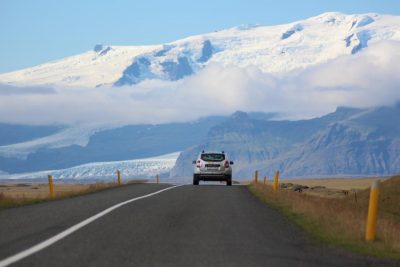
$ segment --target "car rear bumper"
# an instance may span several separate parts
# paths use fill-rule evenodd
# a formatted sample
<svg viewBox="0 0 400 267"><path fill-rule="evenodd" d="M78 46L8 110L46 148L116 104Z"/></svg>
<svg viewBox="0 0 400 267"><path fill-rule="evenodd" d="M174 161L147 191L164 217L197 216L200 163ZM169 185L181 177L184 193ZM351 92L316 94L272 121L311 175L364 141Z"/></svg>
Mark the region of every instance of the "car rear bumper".
<svg viewBox="0 0 400 267"><path fill-rule="evenodd" d="M196 176L198 180L207 181L226 181L231 180L231 175L229 174L212 174L208 173L210 174L198 174L194 175Z"/></svg>

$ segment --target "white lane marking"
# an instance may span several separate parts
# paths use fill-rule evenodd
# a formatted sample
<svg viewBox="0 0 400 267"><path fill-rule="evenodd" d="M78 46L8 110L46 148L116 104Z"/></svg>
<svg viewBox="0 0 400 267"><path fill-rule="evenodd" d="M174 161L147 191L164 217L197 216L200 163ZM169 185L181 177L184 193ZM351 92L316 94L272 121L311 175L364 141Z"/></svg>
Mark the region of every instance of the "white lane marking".
<svg viewBox="0 0 400 267"><path fill-rule="evenodd" d="M103 216L120 207L129 203L142 199L153 196L174 188L179 187L184 185L178 185L170 187L142 196L138 197L122 202L111 207L73 226L50 238L32 247L0 261L0 267L4 267L21 260L45 248L50 246L60 240L64 238L78 230Z"/></svg>

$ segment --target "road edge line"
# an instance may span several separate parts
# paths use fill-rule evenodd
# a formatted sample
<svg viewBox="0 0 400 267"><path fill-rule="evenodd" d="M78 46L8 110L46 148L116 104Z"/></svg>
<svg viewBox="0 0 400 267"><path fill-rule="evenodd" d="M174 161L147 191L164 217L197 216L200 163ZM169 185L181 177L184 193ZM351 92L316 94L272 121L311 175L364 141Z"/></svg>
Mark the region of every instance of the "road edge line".
<svg viewBox="0 0 400 267"><path fill-rule="evenodd" d="M146 195L127 200L112 206L70 227L56 235L29 248L18 253L8 257L0 261L0 267L5 267L11 264L19 261L48 247L66 237L70 235L83 227L100 218L120 207L135 201L153 196L172 189L179 187L184 186L184 184L180 185L177 185L166 188Z"/></svg>

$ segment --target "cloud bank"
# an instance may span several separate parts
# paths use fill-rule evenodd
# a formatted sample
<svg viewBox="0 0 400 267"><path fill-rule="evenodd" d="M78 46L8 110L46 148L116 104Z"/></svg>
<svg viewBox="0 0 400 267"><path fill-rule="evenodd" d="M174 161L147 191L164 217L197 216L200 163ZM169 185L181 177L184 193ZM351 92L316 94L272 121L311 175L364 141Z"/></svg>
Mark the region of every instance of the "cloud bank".
<svg viewBox="0 0 400 267"><path fill-rule="evenodd" d="M320 65L279 76L263 73L257 67L240 68L232 66L209 65L198 73L182 80L173 82L159 81L146 81L134 86L119 87L82 88L17 87L8 85L0 85L0 122L34 124L62 123L66 124L85 123L159 123L175 121L189 121L206 115L229 114L237 110L250 111L277 112L281 114L281 118L294 119L315 117L334 111L338 106L361 107L392 105L400 100L400 42L384 41L372 45L356 55L348 55Z"/></svg>

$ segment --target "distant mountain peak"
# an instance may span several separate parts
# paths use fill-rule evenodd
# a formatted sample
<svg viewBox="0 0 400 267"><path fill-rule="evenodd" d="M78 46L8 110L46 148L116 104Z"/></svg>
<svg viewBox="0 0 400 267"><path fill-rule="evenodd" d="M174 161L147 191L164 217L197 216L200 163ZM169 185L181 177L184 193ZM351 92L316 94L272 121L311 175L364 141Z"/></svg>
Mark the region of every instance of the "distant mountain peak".
<svg viewBox="0 0 400 267"><path fill-rule="evenodd" d="M344 113L357 111L361 111L361 109L357 108L350 107L344 106L338 106L335 111L335 113Z"/></svg>
<svg viewBox="0 0 400 267"><path fill-rule="evenodd" d="M103 45L101 44L96 44L93 49L93 51L98 52L102 51L103 49Z"/></svg>
<svg viewBox="0 0 400 267"><path fill-rule="evenodd" d="M249 117L247 113L242 111L237 111L231 115L230 118L230 119L237 120L245 120L249 119Z"/></svg>
<svg viewBox="0 0 400 267"><path fill-rule="evenodd" d="M238 26L237 25L236 29L241 30L248 30L256 28L261 26L263 25L257 24L243 24Z"/></svg>

